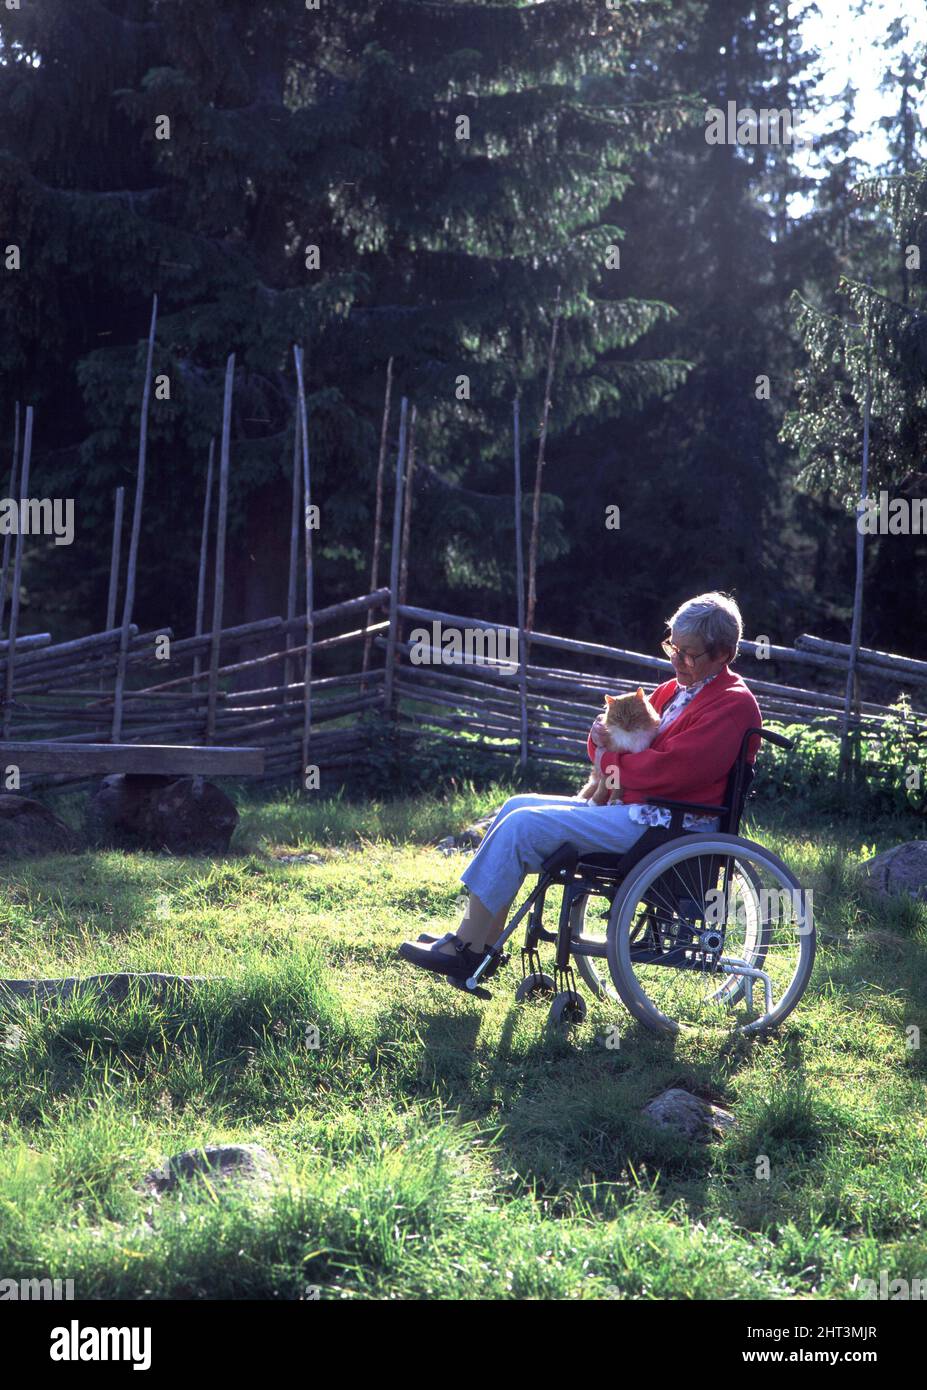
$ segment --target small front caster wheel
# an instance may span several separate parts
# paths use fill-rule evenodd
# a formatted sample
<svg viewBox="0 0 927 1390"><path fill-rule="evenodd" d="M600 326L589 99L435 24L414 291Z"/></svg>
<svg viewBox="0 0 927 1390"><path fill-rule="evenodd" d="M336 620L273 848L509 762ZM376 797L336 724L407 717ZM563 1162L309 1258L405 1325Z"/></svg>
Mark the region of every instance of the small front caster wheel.
<svg viewBox="0 0 927 1390"><path fill-rule="evenodd" d="M553 977L543 972L535 972L526 976L517 987L515 993L516 1002L524 1002L535 995L541 993L548 994L553 992L555 985Z"/></svg>
<svg viewBox="0 0 927 1390"><path fill-rule="evenodd" d="M586 1016L586 1005L582 996L574 991L562 991L555 996L549 1012L549 1021L552 1025L565 1026L570 1026L582 1023Z"/></svg>

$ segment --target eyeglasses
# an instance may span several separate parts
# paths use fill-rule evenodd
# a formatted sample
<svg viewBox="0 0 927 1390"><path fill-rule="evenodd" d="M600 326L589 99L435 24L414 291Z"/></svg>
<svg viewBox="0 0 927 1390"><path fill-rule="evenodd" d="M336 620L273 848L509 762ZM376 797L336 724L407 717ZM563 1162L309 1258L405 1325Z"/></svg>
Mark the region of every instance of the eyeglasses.
<svg viewBox="0 0 927 1390"><path fill-rule="evenodd" d="M707 654L707 649L699 653L694 653L682 650L677 646L668 640L664 640L661 644L662 648L668 657L672 658L674 654L686 665L694 665L696 661L700 659Z"/></svg>

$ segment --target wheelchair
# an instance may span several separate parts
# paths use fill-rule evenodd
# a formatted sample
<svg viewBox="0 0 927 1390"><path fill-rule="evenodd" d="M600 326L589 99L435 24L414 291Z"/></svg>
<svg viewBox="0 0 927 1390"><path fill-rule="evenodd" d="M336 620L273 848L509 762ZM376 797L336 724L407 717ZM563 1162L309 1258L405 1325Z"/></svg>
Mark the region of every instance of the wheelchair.
<svg viewBox="0 0 927 1390"><path fill-rule="evenodd" d="M671 810L669 827L649 826L625 854L582 853L566 841L543 862L536 885L462 989L489 998L483 982L509 959L502 947L527 916L517 1001L550 995L550 1023L562 1026L582 1022L587 1012L572 964L595 998L620 1002L646 1029L661 1035L707 1030L748 1035L765 1032L781 1023L801 999L811 975L816 947L811 898L781 859L764 847L739 835L740 822L756 769L747 758L751 740L766 740L788 749L792 741L765 729L747 729L728 777L723 805L715 806L649 797L647 803ZM685 812L707 813L719 819L718 831L684 831L682 825ZM554 887L563 888L556 932L542 924L546 895ZM555 945L553 972L544 971L539 951L542 942Z"/></svg>

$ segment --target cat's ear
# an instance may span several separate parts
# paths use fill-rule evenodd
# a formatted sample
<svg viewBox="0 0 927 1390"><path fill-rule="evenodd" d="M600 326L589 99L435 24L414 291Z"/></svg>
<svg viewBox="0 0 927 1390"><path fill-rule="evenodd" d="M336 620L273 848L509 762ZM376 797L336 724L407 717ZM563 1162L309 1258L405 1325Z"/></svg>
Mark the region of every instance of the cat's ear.
<svg viewBox="0 0 927 1390"><path fill-rule="evenodd" d="M605 697L605 701L608 706L614 703L617 697L607 694Z"/></svg>
<svg viewBox="0 0 927 1390"><path fill-rule="evenodd" d="M642 687L638 687L636 694L637 698L643 700L644 698L644 693Z"/></svg>

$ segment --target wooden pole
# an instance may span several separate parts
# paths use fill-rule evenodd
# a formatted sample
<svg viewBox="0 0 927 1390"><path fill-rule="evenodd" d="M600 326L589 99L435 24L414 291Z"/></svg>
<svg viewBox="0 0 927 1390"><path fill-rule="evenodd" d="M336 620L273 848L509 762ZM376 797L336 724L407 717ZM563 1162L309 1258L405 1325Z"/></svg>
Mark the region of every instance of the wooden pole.
<svg viewBox="0 0 927 1390"><path fill-rule="evenodd" d="M528 723L526 677L524 563L522 539L522 496L520 454L520 401L516 390L513 409L514 455L515 528L517 609L519 656L519 686L521 730L520 735L520 766L523 771L527 765L528 745Z"/></svg>
<svg viewBox="0 0 927 1390"><path fill-rule="evenodd" d="M115 627L115 620L121 552L121 541L123 525L125 488L119 485L115 494L114 517L109 580L106 611L105 630L110 631ZM105 684L105 676L101 674L98 689L102 694Z"/></svg>
<svg viewBox="0 0 927 1390"><path fill-rule="evenodd" d="M384 694L384 708L388 714L393 711L393 688L396 657L396 645L398 638L398 577L401 521L403 502L403 478L406 443L406 422L408 399L404 396L401 400L399 443L397 454L390 575L390 587L389 632L386 659L386 672Z"/></svg>
<svg viewBox="0 0 927 1390"><path fill-rule="evenodd" d="M292 472L291 523L288 581L287 608L287 622L292 624L296 616L298 554L299 544L299 511L301 486L299 413L297 405L297 412L294 421L294 442ZM283 694L283 704L288 702L288 688L292 680L292 662L289 654L294 643L294 634L288 630L286 638L286 646L287 656L284 663Z"/></svg>
<svg viewBox="0 0 927 1390"><path fill-rule="evenodd" d="M871 338L871 306L867 304L866 364L867 380L864 414L863 444L860 483L860 501L858 506L855 545L856 565L850 645L845 699L841 732L840 775L842 780L847 779L850 769L850 735L849 730L851 705L854 699L858 702L857 662L860 643L864 571L864 533L859 522L866 509L868 485L869 445L872 385L870 342ZM871 276L866 284L871 289Z"/></svg>
<svg viewBox="0 0 927 1390"><path fill-rule="evenodd" d="M204 500L201 530L196 607L195 636L202 636L205 613L205 595L211 501L214 471L215 437L210 439L205 496ZM193 669L193 692L197 691L201 665L200 653L194 656Z"/></svg>
<svg viewBox="0 0 927 1390"><path fill-rule="evenodd" d="M552 384L559 321L561 288L558 284L549 352L545 393L539 439L538 456L533 500L532 519L528 566L528 588L526 626L528 634L533 629L536 605L536 577L540 519L540 506L545 447L550 407L550 395ZM525 641L529 640L526 634Z"/></svg>
<svg viewBox="0 0 927 1390"><path fill-rule="evenodd" d="M370 592L378 588L379 561L380 557L383 502L383 490L392 386L393 359L391 355L388 363L377 472L373 548L371 572ZM362 662L362 674L368 670L371 644L365 640Z"/></svg>
<svg viewBox="0 0 927 1390"><path fill-rule="evenodd" d="M9 493L10 498L16 498L19 484L18 479L20 435L20 402L16 401L15 409L14 444L10 478ZM2 565L2 574L0 574L0 633L3 629L9 560L12 541L12 534L8 531L4 539Z"/></svg>
<svg viewBox="0 0 927 1390"><path fill-rule="evenodd" d="M408 576L408 561L410 542L412 499L412 487L415 458L415 430L417 409L414 404L411 410L409 430L408 461L405 473L402 533L400 553L399 592L399 605L406 603Z"/></svg>
<svg viewBox="0 0 927 1390"><path fill-rule="evenodd" d="M3 713L3 735L5 741L9 738L12 710L14 668L19 614L23 545L24 539L20 513L20 523L17 528L11 608L9 625L4 708ZM28 406L26 410L25 433L20 491L23 497L28 496L33 430L33 406Z"/></svg>
<svg viewBox="0 0 927 1390"><path fill-rule="evenodd" d="M231 418L235 356L234 352L227 359L225 380L219 478L219 491L214 578L212 634L209 653L210 659L207 698L206 741L213 742L216 725L216 704L224 593L224 568L227 518Z"/></svg>
<svg viewBox="0 0 927 1390"><path fill-rule="evenodd" d="M118 486L115 493L114 517L109 580L106 613L105 630L112 630L115 626L115 619L118 589L119 570L121 554L121 540L124 512L125 486Z"/></svg>
<svg viewBox="0 0 927 1390"><path fill-rule="evenodd" d="M857 653L858 664L884 677L890 675L915 677L922 680L927 679L927 661L915 659L860 646ZM808 634L801 634L796 640L797 646L811 653L826 653L842 659L839 663L841 670L845 669L845 665L850 649L849 644L821 639Z"/></svg>
<svg viewBox="0 0 927 1390"><path fill-rule="evenodd" d="M123 698L129 640L129 630L133 609L141 518L144 490L147 447L147 430L158 302L158 296L153 294L141 414L137 475L132 527L127 567L126 588L114 692L113 720L111 730L111 742L117 742L121 739Z"/></svg>
<svg viewBox="0 0 927 1390"><path fill-rule="evenodd" d="M302 741L302 776L305 780L308 765L311 730L311 684L313 629L313 561L311 515L310 509L311 501L307 419L303 365L304 354L302 348L294 345L294 356L296 365L302 460L304 515L305 575L305 592L306 614L304 668L304 717Z"/></svg>

